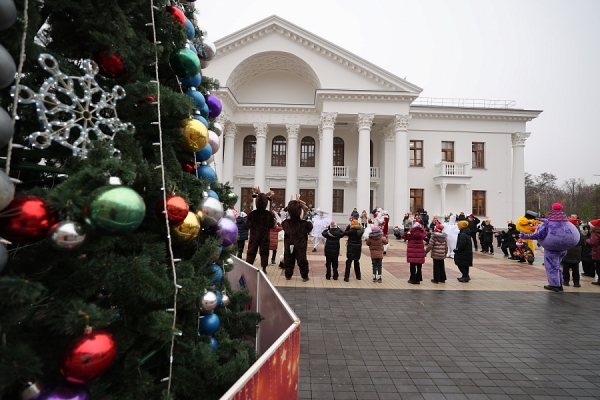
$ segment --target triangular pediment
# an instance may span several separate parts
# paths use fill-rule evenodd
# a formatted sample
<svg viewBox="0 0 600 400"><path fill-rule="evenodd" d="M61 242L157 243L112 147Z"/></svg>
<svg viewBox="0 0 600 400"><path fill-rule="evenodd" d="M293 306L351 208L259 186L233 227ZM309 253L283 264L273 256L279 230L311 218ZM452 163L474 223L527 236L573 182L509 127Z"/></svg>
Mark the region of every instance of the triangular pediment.
<svg viewBox="0 0 600 400"><path fill-rule="evenodd" d="M305 83L315 89L363 90L388 92L402 92L417 96L423 89L320 37L280 17L274 15L215 41L217 52L206 73L220 80L222 86L228 86L234 95L239 88L256 78L260 83L261 75L273 70L274 79L291 81L298 79L298 89L303 87L301 83Z"/></svg>

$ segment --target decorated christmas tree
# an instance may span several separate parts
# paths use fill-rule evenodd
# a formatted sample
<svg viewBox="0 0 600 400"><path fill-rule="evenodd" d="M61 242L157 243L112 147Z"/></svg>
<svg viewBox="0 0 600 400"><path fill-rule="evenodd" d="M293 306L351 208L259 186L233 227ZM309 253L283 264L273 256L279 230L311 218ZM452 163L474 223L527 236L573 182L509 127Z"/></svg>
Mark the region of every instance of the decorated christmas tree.
<svg viewBox="0 0 600 400"><path fill-rule="evenodd" d="M209 93L219 85L202 73L216 50L196 25L193 3L168 3L164 0L90 1L55 0L51 1L0 0L0 246L0 399L217 399L257 360L252 340L261 316L245 310L252 299L246 290L233 291L224 274L233 267L230 256L237 237L233 206L237 199L228 184L217 181L213 167L223 127L216 119L221 111L220 101Z"/></svg>

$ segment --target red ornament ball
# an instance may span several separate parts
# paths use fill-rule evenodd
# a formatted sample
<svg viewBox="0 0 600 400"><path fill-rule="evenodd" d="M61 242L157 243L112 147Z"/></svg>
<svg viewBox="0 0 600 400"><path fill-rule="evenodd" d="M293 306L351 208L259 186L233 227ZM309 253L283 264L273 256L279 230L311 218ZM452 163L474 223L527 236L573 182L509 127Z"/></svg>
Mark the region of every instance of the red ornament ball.
<svg viewBox="0 0 600 400"><path fill-rule="evenodd" d="M194 173L195 174L196 169L196 165L192 162L184 162L180 164L184 172L190 173Z"/></svg>
<svg viewBox="0 0 600 400"><path fill-rule="evenodd" d="M108 51L105 50L96 54L94 57L94 61L98 64L101 73L106 76L112 78L117 78L123 75L125 71L125 68L123 63L119 56L116 54L109 55Z"/></svg>
<svg viewBox="0 0 600 400"><path fill-rule="evenodd" d="M83 334L71 341L63 353L61 363L60 372L69 382L80 383L85 383L104 373L113 363L117 354L117 344L112 335L108 332L100 330L93 330Z"/></svg>
<svg viewBox="0 0 600 400"><path fill-rule="evenodd" d="M186 18L183 12L179 9L173 6L167 6L166 8L167 12L171 14L174 20L175 21L181 23L184 27L186 24Z"/></svg>
<svg viewBox="0 0 600 400"><path fill-rule="evenodd" d="M170 224L176 226L182 224L187 217L189 210L189 206L187 202L181 196L175 195L170 195L166 197L167 218ZM162 199L157 205L156 212L159 219L163 220L163 214L165 207L165 203Z"/></svg>
<svg viewBox="0 0 600 400"><path fill-rule="evenodd" d="M58 217L56 213L49 209L44 199L34 196L16 196L2 212L0 218L0 237L10 241L26 243L35 242L45 238L50 228L58 221Z"/></svg>

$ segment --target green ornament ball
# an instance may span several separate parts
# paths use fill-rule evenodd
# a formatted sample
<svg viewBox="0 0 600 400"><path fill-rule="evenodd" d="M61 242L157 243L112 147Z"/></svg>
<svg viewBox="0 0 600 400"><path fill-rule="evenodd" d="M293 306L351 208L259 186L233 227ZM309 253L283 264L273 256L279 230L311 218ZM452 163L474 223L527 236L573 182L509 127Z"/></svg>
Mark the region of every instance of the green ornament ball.
<svg viewBox="0 0 600 400"><path fill-rule="evenodd" d="M197 55L193 51L188 48L182 48L177 50L171 55L170 60L170 64L176 74L179 78L186 79L190 79L196 76L200 69L200 61Z"/></svg>
<svg viewBox="0 0 600 400"><path fill-rule="evenodd" d="M227 195L227 198L231 200L232 202L236 203L238 199L238 195L237 194L233 192L229 192Z"/></svg>
<svg viewBox="0 0 600 400"><path fill-rule="evenodd" d="M132 232L137 229L144 219L146 207L144 202L141 196L131 188L124 186L114 186L110 185L101 187L93 191L88 197L84 205L84 218L87 225L93 229L103 234L113 236L125 235Z"/></svg>

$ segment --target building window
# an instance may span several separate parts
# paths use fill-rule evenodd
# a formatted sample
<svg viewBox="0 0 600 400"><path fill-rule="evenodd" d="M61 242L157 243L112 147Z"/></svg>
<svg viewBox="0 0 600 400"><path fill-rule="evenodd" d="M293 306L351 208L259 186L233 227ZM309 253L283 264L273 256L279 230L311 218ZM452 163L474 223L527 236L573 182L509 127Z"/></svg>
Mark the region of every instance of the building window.
<svg viewBox="0 0 600 400"><path fill-rule="evenodd" d="M472 193L472 214L478 216L486 216L486 191L477 191L473 190Z"/></svg>
<svg viewBox="0 0 600 400"><path fill-rule="evenodd" d="M423 166L423 141L417 140L410 140L410 166Z"/></svg>
<svg viewBox="0 0 600 400"><path fill-rule="evenodd" d="M315 140L311 137L304 137L301 142L301 154L300 167L315 167Z"/></svg>
<svg viewBox="0 0 600 400"><path fill-rule="evenodd" d="M308 207L312 209L314 207L315 201L315 190L313 189L300 189L300 199L305 202Z"/></svg>
<svg viewBox="0 0 600 400"><path fill-rule="evenodd" d="M472 168L485 168L485 143L477 142L472 142Z"/></svg>
<svg viewBox="0 0 600 400"><path fill-rule="evenodd" d="M335 137L333 141L333 165L336 166L344 166L344 140L338 137Z"/></svg>
<svg viewBox="0 0 600 400"><path fill-rule="evenodd" d="M441 161L446 162L454 162L454 142L442 141L442 157Z"/></svg>
<svg viewBox="0 0 600 400"><path fill-rule="evenodd" d="M271 196L271 201L270 203L272 211L276 207L278 211L280 210L286 206L285 197L285 189L277 188L270 188L270 189L274 194L275 195Z"/></svg>
<svg viewBox="0 0 600 400"><path fill-rule="evenodd" d="M246 214L248 214L252 211L253 207L252 188L241 188L241 195L240 200L241 202L240 211L246 212Z"/></svg>
<svg viewBox="0 0 600 400"><path fill-rule="evenodd" d="M424 189L410 189L410 210L412 214L416 213L420 209L424 209L423 204L424 206Z"/></svg>
<svg viewBox="0 0 600 400"><path fill-rule="evenodd" d="M286 139L282 136L276 136L272 142L272 157L271 164L272 166L285 167L286 165Z"/></svg>
<svg viewBox="0 0 600 400"><path fill-rule="evenodd" d="M256 150L256 137L251 135L244 137L243 146L243 161L242 166L255 166Z"/></svg>
<svg viewBox="0 0 600 400"><path fill-rule="evenodd" d="M340 189L334 189L333 192L333 210L331 210L335 213L343 213L343 209L344 209L343 205L344 195L344 190Z"/></svg>

